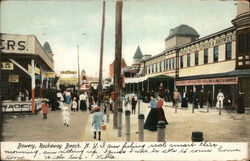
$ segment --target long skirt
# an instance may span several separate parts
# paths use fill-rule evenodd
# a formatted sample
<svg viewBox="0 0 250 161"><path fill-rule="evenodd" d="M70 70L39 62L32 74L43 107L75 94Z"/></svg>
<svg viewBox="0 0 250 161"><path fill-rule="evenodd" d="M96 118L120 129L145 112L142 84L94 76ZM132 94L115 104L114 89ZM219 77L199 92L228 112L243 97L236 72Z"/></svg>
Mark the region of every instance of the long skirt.
<svg viewBox="0 0 250 161"><path fill-rule="evenodd" d="M85 100L81 100L80 103L80 110L84 111L88 110L87 109L86 101Z"/></svg>
<svg viewBox="0 0 250 161"><path fill-rule="evenodd" d="M157 110L155 109L151 109L148 115L144 125L144 129L147 129L151 131L157 131L157 120L158 122L157 117Z"/></svg>
<svg viewBox="0 0 250 161"><path fill-rule="evenodd" d="M165 116L164 110L161 108L157 108L157 121L165 121L166 124L168 124L168 123Z"/></svg>
<svg viewBox="0 0 250 161"><path fill-rule="evenodd" d="M187 100L187 98L182 98L181 108L182 107L188 107Z"/></svg>
<svg viewBox="0 0 250 161"><path fill-rule="evenodd" d="M70 104L71 102L71 97L70 96L66 96L66 104Z"/></svg>

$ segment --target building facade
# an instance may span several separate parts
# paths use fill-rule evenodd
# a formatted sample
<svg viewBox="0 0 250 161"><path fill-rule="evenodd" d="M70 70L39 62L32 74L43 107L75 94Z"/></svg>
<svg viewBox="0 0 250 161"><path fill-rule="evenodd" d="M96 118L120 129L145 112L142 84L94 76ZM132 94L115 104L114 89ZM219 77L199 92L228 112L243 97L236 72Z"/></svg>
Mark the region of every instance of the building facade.
<svg viewBox="0 0 250 161"><path fill-rule="evenodd" d="M171 89L177 88L181 91L193 92L194 90L199 91L203 88L206 92L210 91L212 93L214 102L216 101L216 96L220 88L226 96L226 100L232 104L237 102L238 95L239 91L244 93L244 102L246 106L250 107L250 86L248 85L250 82L250 22L249 1L237 1L237 16L232 22L233 26L218 32L209 35L205 37L199 38L199 35L197 31L188 25L181 25L171 30L168 36L165 40L165 49L162 53L143 60L140 65L145 69L145 75L148 77L154 77L162 75L174 78L172 79L166 79L163 83L165 87ZM154 85L159 87L159 83Z"/></svg>

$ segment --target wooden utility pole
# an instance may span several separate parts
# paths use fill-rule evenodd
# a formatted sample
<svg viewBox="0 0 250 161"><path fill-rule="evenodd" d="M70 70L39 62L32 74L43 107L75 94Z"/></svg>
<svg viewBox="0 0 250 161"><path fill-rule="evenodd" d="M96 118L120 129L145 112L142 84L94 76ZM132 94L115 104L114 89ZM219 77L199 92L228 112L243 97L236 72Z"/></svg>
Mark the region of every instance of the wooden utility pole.
<svg viewBox="0 0 250 161"><path fill-rule="evenodd" d="M102 21L101 39L100 55L100 59L99 74L98 92L98 105L102 104L101 103L102 97L102 78L103 68L102 70L103 66L103 50L104 36L105 20L105 0L103 2L103 6Z"/></svg>
<svg viewBox="0 0 250 161"><path fill-rule="evenodd" d="M122 12L123 2L119 0L117 1L116 2L116 13L115 32L115 54L114 73L114 79L115 95L116 95L114 103L113 123L113 128L116 129L117 129L117 109L120 108L121 108L121 95L120 97L121 89L121 85L122 81L121 76L121 65L122 47Z"/></svg>

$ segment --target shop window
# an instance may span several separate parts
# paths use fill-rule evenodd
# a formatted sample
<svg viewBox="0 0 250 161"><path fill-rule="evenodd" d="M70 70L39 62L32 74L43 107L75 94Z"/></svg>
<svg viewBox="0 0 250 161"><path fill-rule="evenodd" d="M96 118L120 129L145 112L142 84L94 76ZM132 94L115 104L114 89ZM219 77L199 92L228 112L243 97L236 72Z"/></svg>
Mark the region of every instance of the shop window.
<svg viewBox="0 0 250 161"><path fill-rule="evenodd" d="M183 68L183 56L181 56L180 59L180 68Z"/></svg>
<svg viewBox="0 0 250 161"><path fill-rule="evenodd" d="M214 62L218 62L218 57L219 55L218 50L218 46L215 46L213 52L214 50L214 59L213 57Z"/></svg>
<svg viewBox="0 0 250 161"><path fill-rule="evenodd" d="M195 65L198 65L199 63L199 53L197 52L195 52Z"/></svg>
<svg viewBox="0 0 250 161"><path fill-rule="evenodd" d="M208 49L205 49L204 52L204 64L207 64L208 62Z"/></svg>
<svg viewBox="0 0 250 161"><path fill-rule="evenodd" d="M190 54L191 53L187 54L187 67L190 67Z"/></svg>
<svg viewBox="0 0 250 161"><path fill-rule="evenodd" d="M229 42L227 43L226 44L226 60L228 60L232 58L232 44L233 43Z"/></svg>

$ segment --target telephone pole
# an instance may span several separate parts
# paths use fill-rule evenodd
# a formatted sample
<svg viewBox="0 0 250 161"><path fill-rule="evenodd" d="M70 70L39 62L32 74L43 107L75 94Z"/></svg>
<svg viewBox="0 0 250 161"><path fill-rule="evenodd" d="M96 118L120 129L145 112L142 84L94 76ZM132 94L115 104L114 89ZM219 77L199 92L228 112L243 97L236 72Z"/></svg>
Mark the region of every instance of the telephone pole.
<svg viewBox="0 0 250 161"><path fill-rule="evenodd" d="M103 2L103 6L102 21L101 39L100 55L100 59L99 74L98 92L98 105L100 105L102 98L102 81L103 65L103 50L104 36L105 20L105 0Z"/></svg>
<svg viewBox="0 0 250 161"><path fill-rule="evenodd" d="M115 54L114 73L114 87L115 87L114 91L116 96L115 98L114 105L113 124L113 128L116 129L117 129L117 109L120 108L121 108L121 85L122 81L121 76L121 64L122 46L122 11L123 3L121 0L117 0L119 1L116 1L116 13L115 32Z"/></svg>

